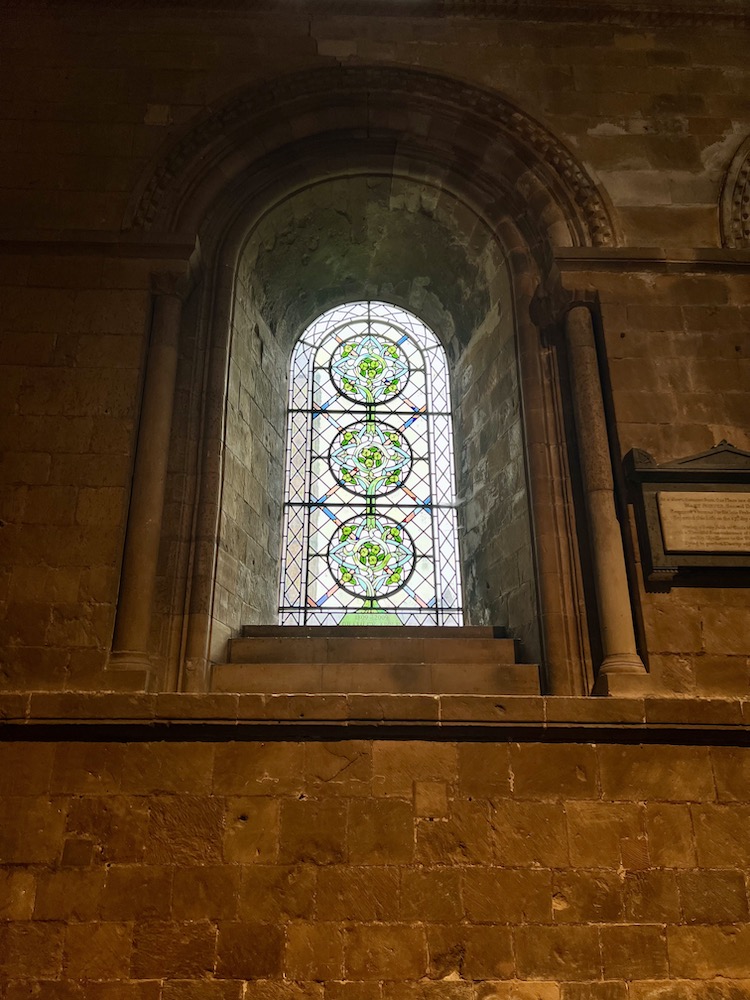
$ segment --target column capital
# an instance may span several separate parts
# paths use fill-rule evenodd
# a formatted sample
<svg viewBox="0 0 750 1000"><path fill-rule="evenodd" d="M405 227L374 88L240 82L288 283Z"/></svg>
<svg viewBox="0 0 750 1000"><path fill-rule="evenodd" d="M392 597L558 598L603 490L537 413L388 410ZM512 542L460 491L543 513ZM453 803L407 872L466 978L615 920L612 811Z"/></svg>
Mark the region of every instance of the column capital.
<svg viewBox="0 0 750 1000"><path fill-rule="evenodd" d="M195 246L189 258L182 260L171 260L162 268L151 272L151 290L153 295L175 298L184 301L197 283L200 275L201 265L201 251L197 240Z"/></svg>
<svg viewBox="0 0 750 1000"><path fill-rule="evenodd" d="M184 302L195 284L194 271L189 262L185 262L184 268L171 267L170 269L151 273L151 291L156 296L174 297Z"/></svg>

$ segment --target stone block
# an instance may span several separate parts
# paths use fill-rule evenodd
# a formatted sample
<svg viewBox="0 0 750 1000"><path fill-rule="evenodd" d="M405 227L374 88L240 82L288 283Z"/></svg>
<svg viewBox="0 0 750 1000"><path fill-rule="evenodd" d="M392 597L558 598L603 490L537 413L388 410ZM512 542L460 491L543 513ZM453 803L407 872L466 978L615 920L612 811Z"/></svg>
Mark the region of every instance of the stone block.
<svg viewBox="0 0 750 1000"><path fill-rule="evenodd" d="M40 873L34 906L34 918L40 920L92 921L99 916L100 902L105 876L104 870L83 868Z"/></svg>
<svg viewBox="0 0 750 1000"><path fill-rule="evenodd" d="M61 849L65 819L65 803L58 798L52 799L9 796L0 801L0 856L6 864L50 863L56 861Z"/></svg>
<svg viewBox="0 0 750 1000"><path fill-rule="evenodd" d="M604 977L608 979L665 977L669 974L666 935L663 927L644 925L639 926L624 925L620 926L604 926L600 928L600 935Z"/></svg>
<svg viewBox="0 0 750 1000"><path fill-rule="evenodd" d="M134 929L131 977L135 979L188 978L187 979L204 977L214 970L216 946L216 926L206 921L187 923L150 921L136 924Z"/></svg>
<svg viewBox="0 0 750 1000"><path fill-rule="evenodd" d="M665 698L664 696L646 699L646 719L649 724L664 725L699 726L719 726L726 727L742 725L742 704L739 699L711 699L707 697L685 698Z"/></svg>
<svg viewBox="0 0 750 1000"><path fill-rule="evenodd" d="M275 742L269 743L254 743L230 742L217 747L213 775L213 789L216 794L227 795L295 795L304 791L304 745L300 743Z"/></svg>
<svg viewBox="0 0 750 1000"><path fill-rule="evenodd" d="M545 982L524 982L520 981L506 982L501 981L478 984L476 996L477 1000L561 1000L560 987L557 983Z"/></svg>
<svg viewBox="0 0 750 1000"><path fill-rule="evenodd" d="M589 926L567 925L563 927L519 926L514 932L515 953L518 973L521 978L533 978L571 981L597 979L601 977L602 966L600 957L597 927Z"/></svg>
<svg viewBox="0 0 750 1000"><path fill-rule="evenodd" d="M720 979L709 981L672 979L668 981L631 982L629 986L631 1000L703 1000L744 1000L750 993L750 979L724 980Z"/></svg>
<svg viewBox="0 0 750 1000"><path fill-rule="evenodd" d="M451 815L446 819L438 821L420 820L417 824L417 843L416 860L422 865L491 863L493 859L493 828L490 822L490 809L486 802L454 801ZM509 859L508 864L515 863Z"/></svg>
<svg viewBox="0 0 750 1000"><path fill-rule="evenodd" d="M135 862L142 857L146 847L149 821L149 807L147 799L141 797L114 795L97 795L73 798L68 807L66 831L81 838L89 839L104 863L120 863Z"/></svg>
<svg viewBox="0 0 750 1000"><path fill-rule="evenodd" d="M724 924L747 921L749 917L747 891L743 872L736 871L708 870L710 871L680 872L677 876L677 880L684 919L688 923L711 924Z"/></svg>
<svg viewBox="0 0 750 1000"><path fill-rule="evenodd" d="M744 747L712 747L710 752L716 784L717 796L720 801L739 801L750 802L750 748Z"/></svg>
<svg viewBox="0 0 750 1000"><path fill-rule="evenodd" d="M410 721L437 721L439 717L439 700L437 696L428 695L349 694L348 699L349 717L355 719L364 719L380 721L384 719Z"/></svg>
<svg viewBox="0 0 750 1000"><path fill-rule="evenodd" d="M448 815L449 811L448 786L441 782L414 782L414 812L417 817L424 818L436 818Z"/></svg>
<svg viewBox="0 0 750 1000"><path fill-rule="evenodd" d="M750 866L750 806L740 804L720 806L693 806L692 811L698 862L700 867L713 868L724 868L730 860L733 865L744 867Z"/></svg>
<svg viewBox="0 0 750 1000"><path fill-rule="evenodd" d="M646 807L646 827L651 861L655 865L671 868L689 868L696 864L696 854L690 810L688 806L672 804L648 803Z"/></svg>
<svg viewBox="0 0 750 1000"><path fill-rule="evenodd" d="M412 923L455 923L461 919L462 914L459 871L454 869L436 868L401 868L401 902L399 914L400 919Z"/></svg>
<svg viewBox="0 0 750 1000"><path fill-rule="evenodd" d="M346 804L335 799L323 800L283 801L281 808L281 821L279 847L279 859L287 863L310 862L321 864L333 864L342 862L346 857Z"/></svg>
<svg viewBox="0 0 750 1000"><path fill-rule="evenodd" d="M295 922L289 924L286 929L285 973L290 979L304 981L317 981L341 979L343 975L344 949L342 928L338 924Z"/></svg>
<svg viewBox="0 0 750 1000"><path fill-rule="evenodd" d="M122 786L123 791L138 794L171 793L184 793L196 795L210 792L214 749L210 744L200 742L184 743L161 742L157 743L134 743L127 746L125 751Z"/></svg>
<svg viewBox="0 0 750 1000"><path fill-rule="evenodd" d="M61 969L64 931L64 924L60 922L39 922L25 921L16 923L8 923L0 925L0 975L8 979L18 978L30 980L58 977Z"/></svg>
<svg viewBox="0 0 750 1000"><path fill-rule="evenodd" d="M345 978L351 980L414 980L422 978L427 972L427 952L424 931L420 928L407 925L369 924L358 924L345 929Z"/></svg>
<svg viewBox="0 0 750 1000"><path fill-rule="evenodd" d="M516 869L483 866L476 868L467 868L461 872L462 896L465 914L470 921L477 923L523 923L549 922L552 917L552 879L549 870Z"/></svg>
<svg viewBox="0 0 750 1000"><path fill-rule="evenodd" d="M49 792L55 747L52 743L7 742L0 745L0 795L43 795Z"/></svg>
<svg viewBox="0 0 750 1000"><path fill-rule="evenodd" d="M325 987L325 1000L382 1000L381 983L371 983L336 981L329 981Z"/></svg>
<svg viewBox="0 0 750 1000"><path fill-rule="evenodd" d="M371 750L369 745L362 741L340 741L332 743L311 742L304 745L304 772L308 788L314 797L323 797L329 795L368 795L371 791Z"/></svg>
<svg viewBox="0 0 750 1000"><path fill-rule="evenodd" d="M119 791L122 778L124 748L117 744L60 743L57 749L51 783L52 793L113 793Z"/></svg>
<svg viewBox="0 0 750 1000"><path fill-rule="evenodd" d="M734 979L750 977L750 924L733 924L723 926L669 927L667 933L670 973L676 977L690 979L712 979L719 977Z"/></svg>
<svg viewBox="0 0 750 1000"><path fill-rule="evenodd" d="M341 920L362 922L377 921L394 921L398 915L399 899L399 870L394 867L363 867L336 865L319 869L316 903L316 914L322 920Z"/></svg>
<svg viewBox="0 0 750 1000"><path fill-rule="evenodd" d="M566 807L566 812L570 842L570 859L573 867L617 869L621 865L640 868L647 867L647 853L642 862L631 865L625 864L627 852L634 843L645 844L643 807L632 803L586 802L571 802Z"/></svg>
<svg viewBox="0 0 750 1000"><path fill-rule="evenodd" d="M598 797L597 776L597 755L593 746L515 744L510 748L510 765L513 778L513 795L522 798L547 799L594 798Z"/></svg>
<svg viewBox="0 0 750 1000"><path fill-rule="evenodd" d="M512 978L515 970L511 931L509 927L487 926L468 926L464 924L429 925L426 930L429 959L428 976L437 980L463 979L497 979Z"/></svg>
<svg viewBox="0 0 750 1000"><path fill-rule="evenodd" d="M618 873L599 869L585 870L580 869L554 873L552 881L552 909L555 923L573 923L578 924L612 922L621 920L624 912L623 885Z"/></svg>
<svg viewBox="0 0 750 1000"><path fill-rule="evenodd" d="M415 842L414 817L411 804L402 801L351 800L348 810L348 859L355 864L408 864L414 858Z"/></svg>
<svg viewBox="0 0 750 1000"><path fill-rule="evenodd" d="M220 922L218 926L218 934L216 972L220 977L231 979L281 978L283 971L284 947L284 934L282 928L277 925L252 922Z"/></svg>
<svg viewBox="0 0 750 1000"><path fill-rule="evenodd" d="M473 1000L471 989L471 984L452 981L423 981L417 983L413 982L383 982L382 987L382 994L383 1000Z"/></svg>
<svg viewBox="0 0 750 1000"><path fill-rule="evenodd" d="M60 864L61 868L71 867L76 868L86 868L93 864L97 858L98 854L96 846L88 839L72 837L66 837L63 846Z"/></svg>
<svg viewBox="0 0 750 1000"><path fill-rule="evenodd" d="M295 983L261 980L246 983L242 1000L323 1000L323 985L315 983Z"/></svg>
<svg viewBox="0 0 750 1000"><path fill-rule="evenodd" d="M0 921L19 921L31 919L34 908L36 883L34 873L30 871L11 869L1 869L0 874Z"/></svg>
<svg viewBox="0 0 750 1000"><path fill-rule="evenodd" d="M566 983L562 985L561 1000L627 1000L628 985L621 981L611 981L607 982L577 983Z"/></svg>
<svg viewBox="0 0 750 1000"><path fill-rule="evenodd" d="M504 866L564 867L569 861L568 836L565 811L560 803L501 800L490 803L489 816L494 862Z"/></svg>
<svg viewBox="0 0 750 1000"><path fill-rule="evenodd" d="M160 1000L241 1000L244 988L243 983L237 981L203 980L177 980L165 981L161 989Z"/></svg>
<svg viewBox="0 0 750 1000"><path fill-rule="evenodd" d="M187 868L177 868L174 873L171 914L173 919L180 921L208 919L233 920L237 915L240 879L240 869L236 866L203 866Z"/></svg>
<svg viewBox="0 0 750 1000"><path fill-rule="evenodd" d="M277 860L279 849L279 802L273 799L250 796L248 797L232 797L227 800L223 826L223 853L225 861L244 864L253 863L269 863ZM220 829L216 836L221 837Z"/></svg>
<svg viewBox="0 0 750 1000"><path fill-rule="evenodd" d="M680 899L678 891L677 878L674 872L657 869L649 869L641 871L627 872L624 878L625 913L629 921L649 923L679 923L681 919ZM652 853L652 861L656 863Z"/></svg>
<svg viewBox="0 0 750 1000"><path fill-rule="evenodd" d="M414 781L439 781L450 783L455 781L458 764L457 748L450 744L415 742L377 742L373 743L373 790L375 795L412 799Z"/></svg>
<svg viewBox="0 0 750 1000"><path fill-rule="evenodd" d="M86 1000L81 983L50 980L25 980L8 982L4 994L4 1000ZM99 997L104 995L90 990L89 997ZM158 990L148 1000L158 1000ZM95 988L100 984L86 984Z"/></svg>
<svg viewBox="0 0 750 1000"><path fill-rule="evenodd" d="M445 695L441 697L441 719L443 723L460 722L489 723L502 723L506 724L543 721L544 704L542 697L533 697L539 693L539 682L538 669L530 665L518 665L514 668L507 668L509 685L513 683L513 689L518 688L515 694L498 696L480 695Z"/></svg>
<svg viewBox="0 0 750 1000"><path fill-rule="evenodd" d="M173 872L171 868L147 864L141 865L114 865L108 869L101 897L101 914L104 919L110 921L151 920L165 920L169 917L172 891Z"/></svg>
<svg viewBox="0 0 750 1000"><path fill-rule="evenodd" d="M269 923L280 922L285 918L308 918L312 917L315 895L317 871L313 865L261 865L242 866L238 906L238 917L240 921L254 920ZM325 874L334 869L330 869L320 873Z"/></svg>
<svg viewBox="0 0 750 1000"><path fill-rule="evenodd" d="M603 795L607 798L631 800L647 799L669 801L692 800L703 801L714 798L714 786L708 749L701 747L678 747L658 745L642 746L600 746L598 750Z"/></svg>
<svg viewBox="0 0 750 1000"><path fill-rule="evenodd" d="M462 795L487 798L496 798L510 795L510 771L509 748L507 744L479 743L462 743L458 745L459 768L459 787Z"/></svg>
<svg viewBox="0 0 750 1000"><path fill-rule="evenodd" d="M169 864L196 865L220 861L224 814L223 802L212 798L185 795L181 796L155 796L150 800L148 838L145 856L151 864Z"/></svg>
<svg viewBox="0 0 750 1000"><path fill-rule="evenodd" d="M64 974L71 979L96 980L114 980L127 978L129 974L132 938L132 924L98 922L70 924L66 931L63 964Z"/></svg>

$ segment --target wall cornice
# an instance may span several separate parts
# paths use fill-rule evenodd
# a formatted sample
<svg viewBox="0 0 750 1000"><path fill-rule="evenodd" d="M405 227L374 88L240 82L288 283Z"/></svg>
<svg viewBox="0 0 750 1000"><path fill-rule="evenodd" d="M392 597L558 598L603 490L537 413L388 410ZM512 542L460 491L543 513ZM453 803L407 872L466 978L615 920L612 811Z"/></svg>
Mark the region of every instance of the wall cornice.
<svg viewBox="0 0 750 1000"><path fill-rule="evenodd" d="M329 695L191 694L179 693L145 694L36 692L28 694L0 694L0 740L139 740L244 739L281 740L297 739L410 738L434 740L590 741L594 742L747 745L750 741L750 700L739 697L711 699L655 697L629 698L451 695Z"/></svg>
<svg viewBox="0 0 750 1000"><path fill-rule="evenodd" d="M287 0L281 6L277 0L158 0L71 0L0 0L0 8L39 12L79 11L94 10L100 15L103 7L113 10L139 10L181 12L264 13L268 12L310 15L421 17L459 17L473 19L611 24L640 27L718 26L740 28L750 28L750 11L745 0L610 0L474 0Z"/></svg>
<svg viewBox="0 0 750 1000"><path fill-rule="evenodd" d="M741 248L683 248L595 247L561 247L554 250L555 262L561 272L590 271L651 272L664 273L705 273L710 272L733 273L747 273L750 268L750 250Z"/></svg>

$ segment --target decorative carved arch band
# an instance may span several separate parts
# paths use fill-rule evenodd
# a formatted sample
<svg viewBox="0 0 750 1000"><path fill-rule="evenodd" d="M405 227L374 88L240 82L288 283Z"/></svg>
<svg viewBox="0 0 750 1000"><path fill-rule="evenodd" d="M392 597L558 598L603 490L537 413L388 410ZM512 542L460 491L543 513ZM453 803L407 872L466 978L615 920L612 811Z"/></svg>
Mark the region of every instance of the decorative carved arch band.
<svg viewBox="0 0 750 1000"><path fill-rule="evenodd" d="M180 231L200 224L194 209L206 210L216 196L255 162L296 143L326 134L395 138L395 155L409 150L400 148L400 141L432 150L438 163L463 164L465 170L504 176L541 220L553 216L569 230L566 242L576 245L611 246L617 244L611 213L600 191L576 157L548 129L501 95L443 77L404 68L330 68L291 75L239 94L210 111L183 133L170 150L156 161L132 201L123 225L127 229Z"/></svg>
<svg viewBox="0 0 750 1000"><path fill-rule="evenodd" d="M730 164L725 177L721 198L721 227L722 243L725 247L736 248L750 248L750 135L740 145Z"/></svg>

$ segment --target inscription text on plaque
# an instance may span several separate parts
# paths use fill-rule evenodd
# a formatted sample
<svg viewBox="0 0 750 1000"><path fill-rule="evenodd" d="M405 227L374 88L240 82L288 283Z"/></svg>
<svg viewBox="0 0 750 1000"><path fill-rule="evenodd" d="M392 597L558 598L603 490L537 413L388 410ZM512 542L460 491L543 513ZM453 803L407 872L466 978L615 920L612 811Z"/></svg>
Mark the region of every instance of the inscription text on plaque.
<svg viewBox="0 0 750 1000"><path fill-rule="evenodd" d="M666 552L727 552L750 553L750 494L739 492L715 492L659 491L657 497L659 514Z"/></svg>

